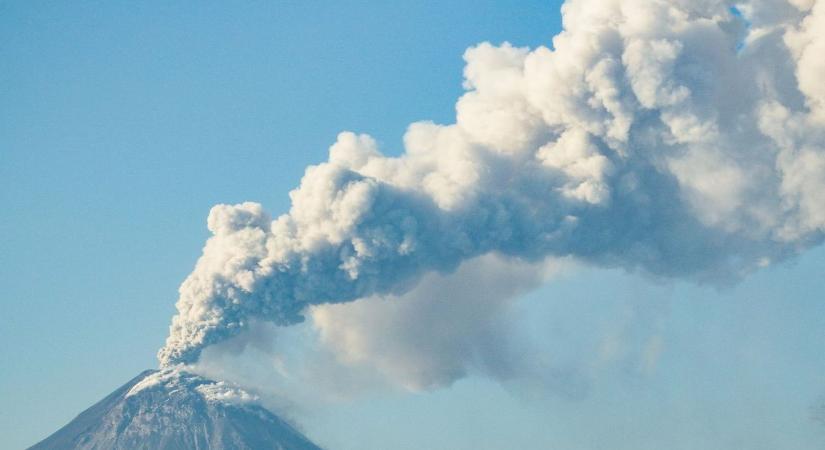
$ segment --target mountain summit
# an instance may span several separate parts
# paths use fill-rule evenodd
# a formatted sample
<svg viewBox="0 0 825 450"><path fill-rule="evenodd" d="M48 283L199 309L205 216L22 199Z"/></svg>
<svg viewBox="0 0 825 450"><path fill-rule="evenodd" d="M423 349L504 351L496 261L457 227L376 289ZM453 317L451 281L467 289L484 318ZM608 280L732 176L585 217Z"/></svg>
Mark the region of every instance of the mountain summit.
<svg viewBox="0 0 825 450"><path fill-rule="evenodd" d="M256 403L256 397L227 383L213 381L178 369L146 370L145 371L79 415L68 424L28 450L298 450L321 450L290 425Z"/></svg>

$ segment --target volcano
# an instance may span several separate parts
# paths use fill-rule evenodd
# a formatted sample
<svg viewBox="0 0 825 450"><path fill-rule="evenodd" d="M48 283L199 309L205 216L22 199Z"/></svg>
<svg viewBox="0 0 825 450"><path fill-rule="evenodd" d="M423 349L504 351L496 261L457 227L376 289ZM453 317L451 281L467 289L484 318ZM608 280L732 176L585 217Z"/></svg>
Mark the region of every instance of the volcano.
<svg viewBox="0 0 825 450"><path fill-rule="evenodd" d="M224 382L217 382L177 369L145 371L79 415L65 426L29 450L302 450L321 450L291 425L256 403L256 397L239 388Z"/></svg>

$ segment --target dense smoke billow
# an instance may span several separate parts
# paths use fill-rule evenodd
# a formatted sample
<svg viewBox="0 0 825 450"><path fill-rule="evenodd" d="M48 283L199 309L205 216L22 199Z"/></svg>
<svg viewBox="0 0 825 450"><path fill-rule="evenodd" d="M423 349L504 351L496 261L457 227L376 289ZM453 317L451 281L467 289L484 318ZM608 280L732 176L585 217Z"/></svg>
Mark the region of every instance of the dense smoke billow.
<svg viewBox="0 0 825 450"><path fill-rule="evenodd" d="M530 264L554 257L571 257L582 262L704 282L726 283L822 242L825 231L825 0L757 0L732 3L714 0L568 0L562 8L564 29L549 46L532 49L483 43L465 52L465 94L456 102L456 124L413 123L404 137L405 151L398 157L384 156L370 136L344 132L330 148L329 161L308 168L299 187L290 193L291 211L273 220L255 203L215 206L207 218L211 236L192 274L182 284L170 335L158 355L162 365L194 363L204 348L236 336L256 320L288 325L300 322L310 306L409 292L426 273L451 273L464 262L490 253Z"/></svg>

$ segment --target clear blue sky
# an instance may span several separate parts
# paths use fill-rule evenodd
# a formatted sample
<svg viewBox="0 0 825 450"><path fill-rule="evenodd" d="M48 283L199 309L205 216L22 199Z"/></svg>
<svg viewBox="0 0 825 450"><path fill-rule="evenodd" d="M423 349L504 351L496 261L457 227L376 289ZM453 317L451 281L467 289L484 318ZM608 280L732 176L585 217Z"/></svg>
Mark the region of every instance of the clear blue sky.
<svg viewBox="0 0 825 450"><path fill-rule="evenodd" d="M546 43L560 28L559 1L459 1L446 2L110 2L4 1L0 5L0 284L0 449L21 449L48 435L117 386L156 363L155 353L165 339L179 284L191 269L207 236L205 218L212 204L254 200L276 214L288 208L287 192L297 184L306 165L322 161L339 130L372 133L390 153L399 151L403 131L410 122L427 119L450 124L461 88L462 53L466 47L485 40L532 46ZM652 333L663 341L654 366L641 375L636 367L611 367L576 399L520 393L481 378L471 378L431 394L390 394L353 401L301 418L308 435L332 449L663 448L808 449L825 441L825 428L809 419L811 407L825 391L825 303L825 250L817 248L796 261L762 271L739 285L723 291L681 283L665 283L612 271L580 270L551 283L521 301L535 338L556 351L594 347L588 339L613 326L632 343ZM630 314L635 325L624 325L617 317Z"/></svg>

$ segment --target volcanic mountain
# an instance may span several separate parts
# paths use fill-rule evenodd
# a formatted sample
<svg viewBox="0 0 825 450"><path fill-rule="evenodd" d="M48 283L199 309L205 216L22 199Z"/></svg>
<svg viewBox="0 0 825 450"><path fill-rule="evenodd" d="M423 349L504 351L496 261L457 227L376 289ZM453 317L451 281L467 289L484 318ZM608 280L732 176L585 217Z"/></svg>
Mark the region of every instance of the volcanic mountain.
<svg viewBox="0 0 825 450"><path fill-rule="evenodd" d="M146 370L82 413L68 424L28 450L263 450L321 450L292 426L269 411L256 404L256 397L227 383L213 381L178 369Z"/></svg>

